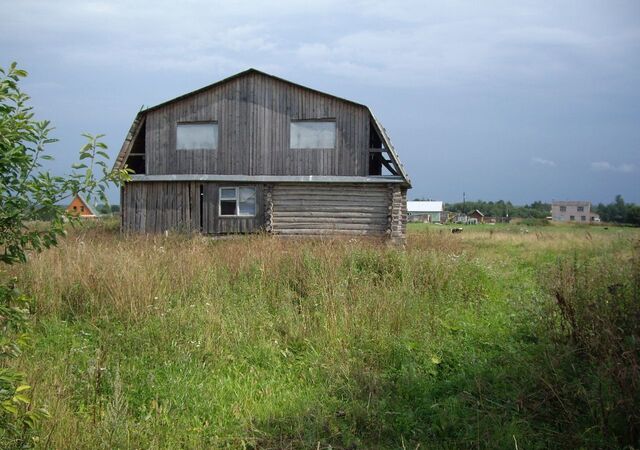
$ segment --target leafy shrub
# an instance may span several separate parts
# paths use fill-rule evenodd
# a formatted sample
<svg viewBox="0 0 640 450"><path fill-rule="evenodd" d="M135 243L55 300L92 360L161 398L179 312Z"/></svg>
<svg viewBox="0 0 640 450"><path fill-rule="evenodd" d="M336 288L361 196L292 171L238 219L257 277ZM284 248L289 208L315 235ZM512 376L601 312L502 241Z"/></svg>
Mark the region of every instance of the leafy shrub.
<svg viewBox="0 0 640 450"><path fill-rule="evenodd" d="M29 343L29 310L26 296L22 295L11 285L0 285L0 328L2 332L0 336L0 449L30 448L37 438L33 431L38 421L49 415L45 408L31 408L31 400L27 394L31 387L27 385L25 375L11 368L4 367L3 360L18 357Z"/></svg>

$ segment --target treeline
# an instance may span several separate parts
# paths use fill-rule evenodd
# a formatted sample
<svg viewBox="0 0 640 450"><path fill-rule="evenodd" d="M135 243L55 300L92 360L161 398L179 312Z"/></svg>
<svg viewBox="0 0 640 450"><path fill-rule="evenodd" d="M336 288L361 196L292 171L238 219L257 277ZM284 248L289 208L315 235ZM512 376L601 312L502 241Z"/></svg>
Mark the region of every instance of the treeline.
<svg viewBox="0 0 640 450"><path fill-rule="evenodd" d="M550 203L545 203L538 201L522 206L514 205L509 201L500 200L495 202L491 201L486 201L478 200L476 201L469 201L445 205L445 209L449 211L463 213L470 213L477 209L486 216L497 217L510 217L531 218L544 219L550 215L551 207Z"/></svg>
<svg viewBox="0 0 640 450"><path fill-rule="evenodd" d="M112 214L119 213L120 211L120 205L112 205L101 204L97 205L96 210L101 214Z"/></svg>
<svg viewBox="0 0 640 450"><path fill-rule="evenodd" d="M625 203L625 202L621 195L617 195L614 201L606 205L600 202L593 210L600 215L601 220L605 222L610 222L640 226L640 206L633 203Z"/></svg>

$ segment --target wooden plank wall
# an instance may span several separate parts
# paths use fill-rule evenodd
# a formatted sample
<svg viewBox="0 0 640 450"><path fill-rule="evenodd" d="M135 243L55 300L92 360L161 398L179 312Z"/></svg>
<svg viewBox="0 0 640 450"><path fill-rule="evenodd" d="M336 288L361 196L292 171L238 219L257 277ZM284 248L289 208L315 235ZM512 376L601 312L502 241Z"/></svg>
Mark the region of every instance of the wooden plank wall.
<svg viewBox="0 0 640 450"><path fill-rule="evenodd" d="M250 185L256 187L256 216L237 218L218 218L218 188L229 184L190 182L129 182L124 185L122 192L122 210L127 212L122 217L122 230L126 232L161 233L166 231L179 232L201 232L209 234L246 233L257 231L264 226L263 194L261 185ZM200 203L202 185L202 219Z"/></svg>
<svg viewBox="0 0 640 450"><path fill-rule="evenodd" d="M364 107L304 89L256 73L252 73L148 112L146 122L146 173L151 174L317 175L352 176L368 176L370 119L368 110ZM301 119L336 119L336 149L289 149L290 121ZM176 151L176 123L187 121L214 121L218 123L219 137L218 150Z"/></svg>
<svg viewBox="0 0 640 450"><path fill-rule="evenodd" d="M271 203L268 207L271 211L271 216L266 219L273 234L290 235L313 235L336 234L363 235L384 235L389 233L391 224L392 189L388 185L338 184L275 184L267 197Z"/></svg>

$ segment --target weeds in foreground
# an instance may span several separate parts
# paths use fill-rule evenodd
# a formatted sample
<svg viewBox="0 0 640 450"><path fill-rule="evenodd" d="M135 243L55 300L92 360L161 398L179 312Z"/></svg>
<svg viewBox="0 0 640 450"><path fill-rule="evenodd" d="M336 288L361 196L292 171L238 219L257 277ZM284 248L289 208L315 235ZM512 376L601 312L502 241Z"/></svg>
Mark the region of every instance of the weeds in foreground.
<svg viewBox="0 0 640 450"><path fill-rule="evenodd" d="M558 318L561 328L557 332L563 351L559 362L577 367L577 372L570 376L571 384L566 403L578 403L584 407L583 414L573 418L574 426L579 424L588 434L603 437L603 445L608 442L616 442L620 446L630 445L635 446L640 442L640 414L638 408L640 404L640 242L636 242L634 252L629 256L611 260L609 255L588 259L575 256L561 259L551 273L550 293L556 301Z"/></svg>
<svg viewBox="0 0 640 450"><path fill-rule="evenodd" d="M559 285L577 312L579 295L570 289L565 266L554 263L561 254L589 262L595 253L616 261L629 259L628 237L557 235L545 229L536 233L488 231L457 235L431 230L410 233L407 252L368 240L283 241L260 235L221 241L198 237L123 236L94 227L69 237L59 248L37 256L18 274L35 300L37 341L34 352L19 359L19 366L31 374L39 404L48 404L55 417L41 426L50 448L371 448L478 448L528 448L571 447L612 448L633 443L634 435L624 433L615 394L606 405L608 430L595 410L599 400L596 381L609 380L593 359L581 357L553 291ZM626 286L615 295L625 295L627 312L634 309L627 271L608 275ZM621 314L612 313L611 325L626 327ZM589 322L586 311L578 324ZM555 269L541 269L550 261Z"/></svg>

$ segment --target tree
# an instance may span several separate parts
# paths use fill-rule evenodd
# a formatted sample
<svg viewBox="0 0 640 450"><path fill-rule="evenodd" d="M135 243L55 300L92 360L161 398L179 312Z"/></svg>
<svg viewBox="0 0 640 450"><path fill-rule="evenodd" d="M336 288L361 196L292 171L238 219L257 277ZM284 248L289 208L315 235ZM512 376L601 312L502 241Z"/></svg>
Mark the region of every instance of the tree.
<svg viewBox="0 0 640 450"><path fill-rule="evenodd" d="M606 205L599 203L594 209L600 216L603 221L608 222L631 224L633 225L640 226L640 206L630 203L625 202L621 195L616 195L616 196L613 202Z"/></svg>
<svg viewBox="0 0 640 450"><path fill-rule="evenodd" d="M46 145L56 141L48 136L52 130L49 121L37 121L28 102L30 97L20 90L18 82L28 74L13 62L7 70L0 67L0 328L2 332L0 336L0 448L29 448L33 441L31 432L37 421L48 415L45 409L31 409L29 391L25 375L2 363L2 359L18 356L28 344L29 299L18 291L14 280L7 280L2 266L26 261L28 254L56 245L60 236L64 235L67 222L79 220L66 213L59 203L80 192L88 198L95 196L107 202L105 191L110 183L118 183L128 179L128 169L110 171L107 166L106 145L99 140L104 136L84 134L88 142L79 151L79 162L73 165L71 173L66 176L53 176L43 169L42 162L53 158L45 152ZM44 226L34 227L29 222L44 217L51 219Z"/></svg>

